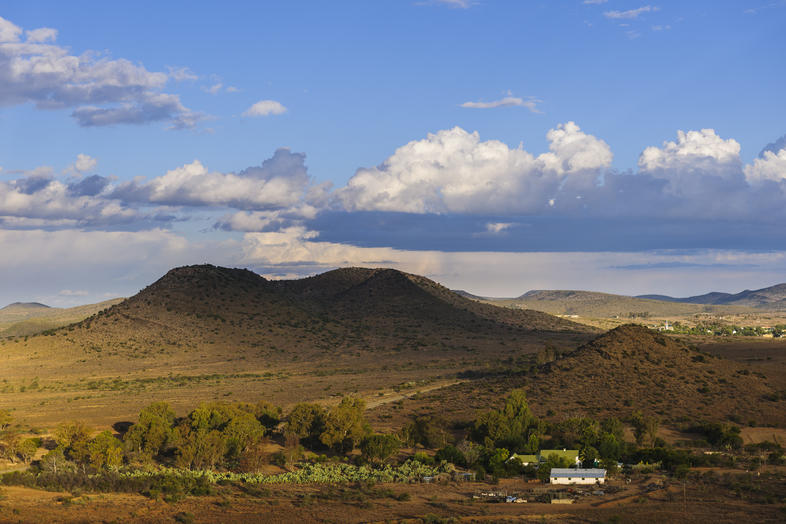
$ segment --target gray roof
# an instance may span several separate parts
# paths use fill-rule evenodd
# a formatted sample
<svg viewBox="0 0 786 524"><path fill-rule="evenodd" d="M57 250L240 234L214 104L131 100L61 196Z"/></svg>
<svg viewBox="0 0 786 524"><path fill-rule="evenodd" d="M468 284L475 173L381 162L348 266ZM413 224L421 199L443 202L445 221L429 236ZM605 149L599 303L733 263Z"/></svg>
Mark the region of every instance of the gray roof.
<svg viewBox="0 0 786 524"><path fill-rule="evenodd" d="M575 478L579 477L586 478L605 478L606 473L606 469L598 469L594 468L590 469L574 468L551 468L550 477L569 478Z"/></svg>

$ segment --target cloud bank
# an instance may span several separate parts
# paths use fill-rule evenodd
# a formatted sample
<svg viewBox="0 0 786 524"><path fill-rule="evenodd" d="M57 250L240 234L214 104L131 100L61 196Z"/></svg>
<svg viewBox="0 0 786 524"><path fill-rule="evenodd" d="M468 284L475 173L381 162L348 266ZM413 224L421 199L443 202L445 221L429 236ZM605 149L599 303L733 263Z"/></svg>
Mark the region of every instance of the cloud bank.
<svg viewBox="0 0 786 524"><path fill-rule="evenodd" d="M26 31L0 16L0 107L31 103L41 110L73 109L72 115L80 126L105 126L119 124L143 124L162 121L177 129L194 127L205 116L184 107L178 95L161 92L169 77L166 73L149 71L143 66L124 59L112 59L94 52L87 52L78 56L70 54L69 50L54 43L58 35L56 29L40 28ZM173 72L173 78L182 79L184 74L181 70Z"/></svg>
<svg viewBox="0 0 786 524"><path fill-rule="evenodd" d="M46 165L26 172L4 171L17 177L0 182L0 249L8 248L0 267L29 280L31 271L44 271L29 260L61 261L72 279L82 262L96 274L107 257L126 257L138 265L140 285L172 265L206 262L248 267L269 275L303 276L342 265L389 266L430 276L451 285L464 287L485 294L502 294L504 282L521 282L514 295L532 288L576 287L614 290L623 267L641 292L669 290L669 278L700 291L713 288L710 275L719 282L762 282L762 286L777 281L778 271L786 270L786 256L772 248L786 243L784 198L786 194L786 148L767 147L750 165L740 161L740 144L709 129L678 131L675 138L643 149L636 171L619 172L612 167L613 154L609 144L570 121L547 131L548 151L537 154L457 127L435 132L398 148L378 166L358 169L346 185L332 191L329 184L317 184L307 170L306 156L281 147L259 165L232 172L212 171L199 159L150 177L123 182L96 173L97 159L81 153L62 173ZM59 298L100 300L108 290L91 289L87 275L83 280L49 282L50 288L87 290L89 295ZM194 229L197 223L203 232L235 232L228 236L174 233L175 229ZM484 268L495 266L493 279ZM128 282L113 289L129 290Z"/></svg>

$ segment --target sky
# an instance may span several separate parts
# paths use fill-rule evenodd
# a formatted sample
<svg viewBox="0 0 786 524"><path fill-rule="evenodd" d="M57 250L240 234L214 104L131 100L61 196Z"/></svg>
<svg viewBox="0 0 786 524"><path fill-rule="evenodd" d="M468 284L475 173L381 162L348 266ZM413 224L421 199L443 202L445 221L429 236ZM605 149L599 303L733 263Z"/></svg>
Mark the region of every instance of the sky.
<svg viewBox="0 0 786 524"><path fill-rule="evenodd" d="M781 54L786 45L786 0L633 1L629 0L420 0L244 2L131 2L4 0L0 5L0 304L29 300L63 307L134 294L175 266L204 263L253 269L267 278L297 278L344 266L391 267L428 276L447 286L487 296L517 296L531 289L583 289L635 295L653 293L687 296L712 291L740 292L786 281L786 71Z"/></svg>

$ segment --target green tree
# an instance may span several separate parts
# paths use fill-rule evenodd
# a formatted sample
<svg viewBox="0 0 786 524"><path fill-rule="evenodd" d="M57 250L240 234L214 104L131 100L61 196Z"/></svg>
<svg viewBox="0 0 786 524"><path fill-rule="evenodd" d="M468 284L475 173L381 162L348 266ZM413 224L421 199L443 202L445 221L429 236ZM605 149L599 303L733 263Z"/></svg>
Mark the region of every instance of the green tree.
<svg viewBox="0 0 786 524"><path fill-rule="evenodd" d="M246 449L254 445L260 441L264 435L265 429L256 417L250 413L239 411L229 421L224 428L222 433L226 440L227 451L226 451L228 459L233 460L237 459Z"/></svg>
<svg viewBox="0 0 786 524"><path fill-rule="evenodd" d="M154 402L140 412L138 422L132 426L124 436L124 441L130 449L148 460L174 445L175 432L173 427L175 420L175 413L166 402Z"/></svg>
<svg viewBox="0 0 786 524"><path fill-rule="evenodd" d="M506 462L510 456L510 452L504 448L498 448L493 450L489 456L488 461L489 468L491 472L498 476L504 474Z"/></svg>
<svg viewBox="0 0 786 524"><path fill-rule="evenodd" d="M619 419L614 417L609 418L605 419L601 422L601 434L609 434L613 436L617 441L622 442L624 439L624 424Z"/></svg>
<svg viewBox="0 0 786 524"><path fill-rule="evenodd" d="M588 445L583 447L580 451L580 458L582 462L582 466L586 468L591 468L595 467L595 461L599 456L598 449Z"/></svg>
<svg viewBox="0 0 786 524"><path fill-rule="evenodd" d="M363 455L367 460L374 462L384 462L393 455L398 452L401 447L401 443L397 436L388 434L374 434L366 437L360 442L360 448Z"/></svg>
<svg viewBox="0 0 786 524"><path fill-rule="evenodd" d="M6 431L12 422L13 418L11 414L8 410L0 410L0 432Z"/></svg>
<svg viewBox="0 0 786 524"><path fill-rule="evenodd" d="M645 418L641 412L638 410L633 412L631 416L631 423L633 427L634 438L637 445L642 447L646 431L646 423Z"/></svg>
<svg viewBox="0 0 786 524"><path fill-rule="evenodd" d="M660 425L660 420L656 417L652 416L645 419L645 433L650 443L650 447L654 447L656 442L658 430Z"/></svg>
<svg viewBox="0 0 786 524"><path fill-rule="evenodd" d="M84 474L90 461L90 456L88 448L93 430L82 421L72 421L59 424L54 432L56 442L63 450L66 458L81 465Z"/></svg>
<svg viewBox="0 0 786 524"><path fill-rule="evenodd" d="M190 430L187 427L179 428L179 430L185 431L181 442L176 451L176 457L175 462L178 467L192 469L211 469L223 459L226 448L224 439L220 432L216 430Z"/></svg>
<svg viewBox="0 0 786 524"><path fill-rule="evenodd" d="M253 406L239 403L235 404L218 402L201 404L180 422L176 432L180 440L177 448L178 464L183 467L210 468L223 461L235 463L246 449L258 443L264 435L264 428L253 413Z"/></svg>
<svg viewBox="0 0 786 524"><path fill-rule="evenodd" d="M477 442L486 442L488 447L496 448L506 446L516 451L533 452L538 451L529 447L533 445L539 445L539 438L545 431L545 425L532 414L524 390L516 389L511 391L506 399L504 407L500 410L490 410L478 417L474 425L473 436Z"/></svg>
<svg viewBox="0 0 786 524"><path fill-rule="evenodd" d="M44 472L57 474L66 471L73 470L74 464L66 459L63 448L59 446L43 456L39 462L39 468Z"/></svg>
<svg viewBox="0 0 786 524"><path fill-rule="evenodd" d="M29 464L35 455L39 447L40 439L30 438L25 439L20 439L20 441L16 447L16 454L25 464Z"/></svg>
<svg viewBox="0 0 786 524"><path fill-rule="evenodd" d="M623 440L617 440L617 437L611 433L603 433L598 444L598 455L603 459L612 459L616 462L622 454L623 448Z"/></svg>
<svg viewBox="0 0 786 524"><path fill-rule="evenodd" d="M311 444L319 443L319 438L325 428L325 410L321 405L306 403L299 403L293 407L287 418L287 422L285 428L285 433L296 436L299 439Z"/></svg>
<svg viewBox="0 0 786 524"><path fill-rule="evenodd" d="M328 411L325 423L325 429L320 436L320 441L327 446L341 452L351 451L370 430L364 416L365 402L362 398L351 396L343 398L338 406L333 407Z"/></svg>
<svg viewBox="0 0 786 524"><path fill-rule="evenodd" d="M414 418L412 422L403 428L402 432L402 440L413 446L419 444L431 449L435 449L443 447L449 442L449 433L445 419L436 415L419 415Z"/></svg>
<svg viewBox="0 0 786 524"><path fill-rule="evenodd" d="M93 429L88 426L82 421L71 421L59 424L55 430L54 434L57 444L67 449L70 448L72 449L86 446Z"/></svg>
<svg viewBox="0 0 786 524"><path fill-rule="evenodd" d="M546 457L546 461L538 466L537 475L538 479L544 482L548 482L552 468L567 468L573 465L567 458L556 454L551 454Z"/></svg>
<svg viewBox="0 0 786 524"><path fill-rule="evenodd" d="M259 401L254 408L254 414L262 425L269 431L275 429L281 421L282 415L282 409L266 401Z"/></svg>
<svg viewBox="0 0 786 524"><path fill-rule="evenodd" d="M103 431L91 440L87 446L91 466L96 470L100 470L106 468L117 468L121 466L123 461L123 451L121 443L110 431Z"/></svg>

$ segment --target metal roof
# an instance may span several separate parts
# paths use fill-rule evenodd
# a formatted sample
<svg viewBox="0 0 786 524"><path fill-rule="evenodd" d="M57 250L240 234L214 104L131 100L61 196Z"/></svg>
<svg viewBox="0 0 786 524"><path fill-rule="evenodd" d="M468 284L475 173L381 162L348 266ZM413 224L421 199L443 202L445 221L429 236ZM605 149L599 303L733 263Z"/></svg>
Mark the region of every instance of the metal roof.
<svg viewBox="0 0 786 524"><path fill-rule="evenodd" d="M550 477L567 478L575 478L579 477L588 478L604 478L606 474L606 470L593 468L592 469L572 468L551 468Z"/></svg>

